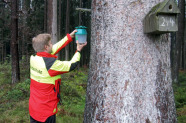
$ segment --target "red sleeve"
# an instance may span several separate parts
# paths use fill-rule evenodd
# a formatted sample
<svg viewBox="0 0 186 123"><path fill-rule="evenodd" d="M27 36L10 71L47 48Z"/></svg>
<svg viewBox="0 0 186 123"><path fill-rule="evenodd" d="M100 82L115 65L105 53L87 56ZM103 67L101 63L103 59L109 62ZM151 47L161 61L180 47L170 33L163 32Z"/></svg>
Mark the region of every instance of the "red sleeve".
<svg viewBox="0 0 186 123"><path fill-rule="evenodd" d="M69 33L68 35L67 33L68 41L70 41L69 44L72 40L72 39Z"/></svg>
<svg viewBox="0 0 186 123"><path fill-rule="evenodd" d="M71 34L67 34L67 36L68 40L57 50L54 54L55 55L62 49L68 45L72 40L73 42L73 40L70 35Z"/></svg>
<svg viewBox="0 0 186 123"><path fill-rule="evenodd" d="M51 77L53 77L60 74L68 73L68 71L57 71L49 69L49 71L48 72Z"/></svg>

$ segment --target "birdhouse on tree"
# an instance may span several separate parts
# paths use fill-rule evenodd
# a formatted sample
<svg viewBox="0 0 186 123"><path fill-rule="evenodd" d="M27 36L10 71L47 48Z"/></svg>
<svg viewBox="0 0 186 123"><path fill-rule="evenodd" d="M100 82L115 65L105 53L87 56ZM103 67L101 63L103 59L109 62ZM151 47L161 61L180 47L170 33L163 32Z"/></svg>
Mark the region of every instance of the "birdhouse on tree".
<svg viewBox="0 0 186 123"><path fill-rule="evenodd" d="M160 3L153 7L149 13L145 16L143 24L144 24L144 33L159 34L174 32L178 31L178 22L177 17L180 12L180 9L179 11L178 7L174 1L175 0L165 0L165 1Z"/></svg>

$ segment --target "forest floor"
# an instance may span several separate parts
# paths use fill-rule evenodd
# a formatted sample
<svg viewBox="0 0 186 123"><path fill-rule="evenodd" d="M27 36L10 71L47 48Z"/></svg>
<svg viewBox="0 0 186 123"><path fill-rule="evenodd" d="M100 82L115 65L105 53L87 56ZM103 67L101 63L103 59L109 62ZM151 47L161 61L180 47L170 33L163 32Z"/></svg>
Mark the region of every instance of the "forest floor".
<svg viewBox="0 0 186 123"><path fill-rule="evenodd" d="M15 84L11 84L11 68L10 63L4 63L6 64L0 65L0 118L0 123L28 123L30 118L28 109L29 93L30 92L29 88L30 84L29 73L29 66L26 64L21 63L20 67L21 73L21 80L20 82ZM57 123L82 123L83 121L83 116L85 104L86 87L88 76L88 68L81 68L78 70L76 70L72 72L68 73L62 75L61 92L62 101L62 105L58 105L58 112L56 117Z"/></svg>
<svg viewBox="0 0 186 123"><path fill-rule="evenodd" d="M179 76L179 83L174 83L173 86L175 100L176 108L178 123L186 123L186 72L184 72L180 71Z"/></svg>
<svg viewBox="0 0 186 123"><path fill-rule="evenodd" d="M10 63L7 63L0 65L0 119L0 123L28 123L29 121L28 103L29 97L29 87L30 83L29 74L29 68L28 64L21 63L20 67L21 71L21 80L20 82L15 84L11 84L11 67ZM56 120L57 123L82 123L83 121L83 116L85 104L86 86L88 78L88 68L81 68L78 70L76 70L72 72L65 74L62 75L61 95L62 99L62 105L58 105L58 111L57 115ZM181 123L186 123L186 73L182 72L180 72L180 81L179 79L180 85L174 84L173 85L175 96L175 101L177 110L178 122Z"/></svg>

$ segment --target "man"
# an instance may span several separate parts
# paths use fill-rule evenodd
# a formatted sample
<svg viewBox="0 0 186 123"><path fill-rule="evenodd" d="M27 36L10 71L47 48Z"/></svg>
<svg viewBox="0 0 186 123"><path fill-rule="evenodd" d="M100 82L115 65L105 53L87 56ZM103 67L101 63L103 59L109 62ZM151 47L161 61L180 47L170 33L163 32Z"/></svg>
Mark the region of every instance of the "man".
<svg viewBox="0 0 186 123"><path fill-rule="evenodd" d="M57 104L60 100L60 92L59 92L61 80L61 74L66 73L75 69L77 65L80 60L80 53L82 49L86 44L87 43L83 44L80 45L77 41L77 50L73 57L70 61L63 61L57 60L55 54L56 54L63 48L71 42L74 37L75 32L78 30L74 30L71 34L69 34L56 44L52 45L51 40L51 35L49 34L40 34L33 38L32 43L34 49L37 53L36 55L32 55L30 59L30 76L31 80L30 89L29 110L30 116L30 122L33 123L38 123L42 122L49 123L56 123Z"/></svg>

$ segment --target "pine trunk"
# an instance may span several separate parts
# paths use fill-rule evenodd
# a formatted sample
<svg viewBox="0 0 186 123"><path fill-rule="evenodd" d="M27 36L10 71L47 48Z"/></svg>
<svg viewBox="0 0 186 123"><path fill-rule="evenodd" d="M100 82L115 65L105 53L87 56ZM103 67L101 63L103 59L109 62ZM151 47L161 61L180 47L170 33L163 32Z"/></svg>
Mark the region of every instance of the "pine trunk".
<svg viewBox="0 0 186 123"><path fill-rule="evenodd" d="M186 44L186 28L184 29L184 71L186 71L186 53L185 52L186 52L186 45L185 45ZM186 22L185 22L185 27L186 27ZM185 20L186 21L186 20Z"/></svg>
<svg viewBox="0 0 186 123"><path fill-rule="evenodd" d="M47 32L47 0L44 0L44 32Z"/></svg>
<svg viewBox="0 0 186 123"><path fill-rule="evenodd" d="M81 11L79 11L79 23L78 21L79 25L80 27L81 25L81 20L82 22L81 15ZM79 8L82 8L82 0L80 0L79 3Z"/></svg>
<svg viewBox="0 0 186 123"><path fill-rule="evenodd" d="M173 83L177 83L178 79L178 73L176 72L177 60L177 54L176 56L177 52L176 45L177 44L176 37L176 32L172 33L171 34L171 50L170 54L171 64L171 71L172 79Z"/></svg>
<svg viewBox="0 0 186 123"><path fill-rule="evenodd" d="M69 7L70 3L69 2L71 1L67 0L66 9L66 23L65 32L66 34L69 33L70 20L70 16ZM68 61L69 59L69 46L68 44L65 48L65 60Z"/></svg>
<svg viewBox="0 0 186 123"><path fill-rule="evenodd" d="M26 52L28 52L25 50L29 50L26 48L26 41L28 40L26 40L28 36L27 35L27 28L26 30L27 27L26 22L28 14L27 11L28 13L28 9L26 8L28 8L27 4L25 0L23 0L22 3L22 10L20 10L24 12L23 13L22 22L23 20L22 25L23 25L22 29L23 27L22 32L22 40L21 45L22 43L21 47L22 57L25 56L26 56Z"/></svg>
<svg viewBox="0 0 186 123"><path fill-rule="evenodd" d="M181 12L178 16L178 32L176 34L176 40L175 49L175 53L174 60L175 58L174 65L174 72L173 70L174 74L173 72L174 76L173 81L179 84L178 80L180 67L181 69L185 69L181 67L183 67L182 64L183 61L181 60L182 58L182 49L184 45L184 20L185 16L184 9L185 5L184 7L185 0L179 0L178 2L179 8ZM182 43L183 41L183 45ZM183 53L184 55L184 52Z"/></svg>
<svg viewBox="0 0 186 123"><path fill-rule="evenodd" d="M179 14L178 21L178 27L177 38L177 42L179 42L179 48L178 55L180 55L180 64L179 69L180 67L183 71L184 69L184 36L185 22L185 0L179 0L178 2L180 11L181 13ZM178 70L177 72L179 72Z"/></svg>
<svg viewBox="0 0 186 123"><path fill-rule="evenodd" d="M12 83L15 83L19 81L20 80L20 76L19 61L18 45L18 16L17 14L18 8L17 4L18 6L17 0L12 0L11 5L11 55L12 61L11 59L12 63Z"/></svg>
<svg viewBox="0 0 186 123"><path fill-rule="evenodd" d="M139 0L119 0L115 1L111 0L101 0L103 1L92 0L92 13L91 46L90 69L88 80L86 102L84 117L84 123L91 123L103 122L118 123L176 123L176 113L172 85L170 61L170 34L160 35L147 35L143 33L143 20L145 16L150 10L154 6L163 0L149 0L145 1Z"/></svg>
<svg viewBox="0 0 186 123"><path fill-rule="evenodd" d="M59 12L58 17L58 40L60 40L61 36L61 2L63 1L59 0L58 3L59 3L58 10L58 14Z"/></svg>
<svg viewBox="0 0 186 123"><path fill-rule="evenodd" d="M48 14L47 21L48 19L47 26L47 32L51 34L52 38L52 42L53 44L57 43L57 37L58 39L57 34L57 0L48 0L47 3L47 10Z"/></svg>

